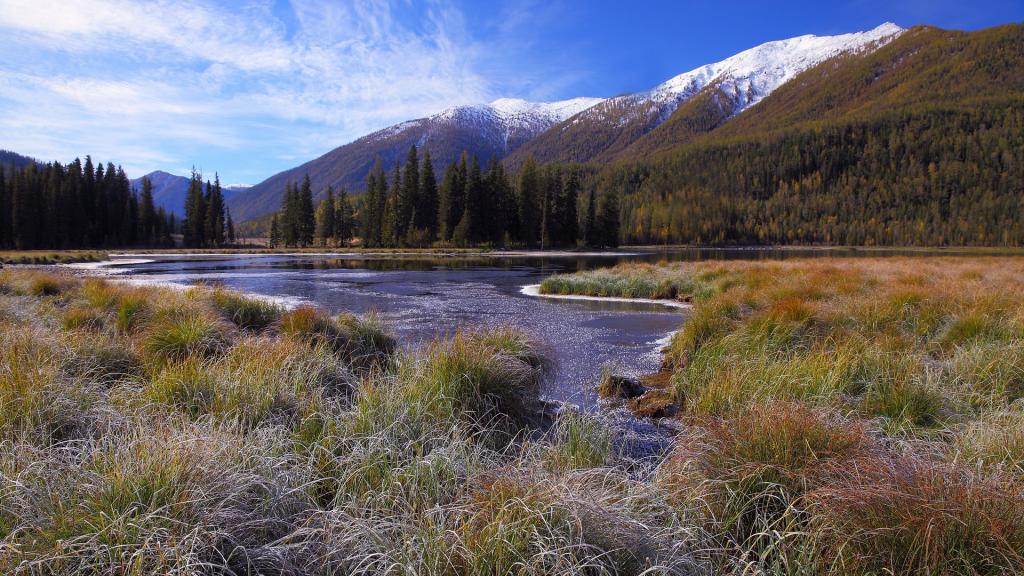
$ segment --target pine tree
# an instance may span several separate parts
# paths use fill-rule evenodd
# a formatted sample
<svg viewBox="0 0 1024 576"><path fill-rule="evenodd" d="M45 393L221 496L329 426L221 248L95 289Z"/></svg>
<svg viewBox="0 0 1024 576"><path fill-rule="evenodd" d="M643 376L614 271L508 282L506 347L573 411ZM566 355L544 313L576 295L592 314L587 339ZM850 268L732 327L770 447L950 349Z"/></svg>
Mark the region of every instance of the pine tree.
<svg viewBox="0 0 1024 576"><path fill-rule="evenodd" d="M302 246L311 246L314 240L316 225L315 214L310 179L308 173L304 175L299 196L299 206L298 210L299 218L299 241Z"/></svg>
<svg viewBox="0 0 1024 576"><path fill-rule="evenodd" d="M363 207L361 211L362 221L362 244L365 246L376 246L378 231L377 226L378 218L377 209L379 202L377 197L378 191L377 176L380 166L380 160L378 158L373 169L367 174L367 189L364 199Z"/></svg>
<svg viewBox="0 0 1024 576"><path fill-rule="evenodd" d="M519 240L526 245L531 247L535 245L539 235L540 219L539 179L536 165L532 157L528 157L520 170L518 188Z"/></svg>
<svg viewBox="0 0 1024 576"><path fill-rule="evenodd" d="M225 205L226 221L226 237L228 244L235 245L237 241L235 229L232 217L231 216L230 209Z"/></svg>
<svg viewBox="0 0 1024 576"><path fill-rule="evenodd" d="M327 246L333 242L336 236L335 223L336 208L334 194L332 188L328 185L325 198L318 206L316 214L316 233L317 243L322 246Z"/></svg>
<svg viewBox="0 0 1024 576"><path fill-rule="evenodd" d="M271 218L269 241L269 246L272 248L276 248L280 246L282 242L282 238L279 223L279 217L278 213L274 213Z"/></svg>
<svg viewBox="0 0 1024 576"><path fill-rule="evenodd" d="M620 221L618 197L615 192L609 191L603 195L603 199L598 217L598 224L600 228L600 245L610 247L617 247L619 244L619 225Z"/></svg>
<svg viewBox="0 0 1024 576"><path fill-rule="evenodd" d="M184 245L189 248L200 247L204 245L205 219L206 206L202 186L201 176L193 169L185 202L185 214L183 224Z"/></svg>
<svg viewBox="0 0 1024 576"><path fill-rule="evenodd" d="M157 216L153 196L153 186L150 178L143 178L140 206L140 231L142 237L147 244L156 244L157 220Z"/></svg>
<svg viewBox="0 0 1024 576"><path fill-rule="evenodd" d="M352 238L354 234L353 225L353 215L351 206L349 202L347 193L345 189L341 187L336 203L335 228L335 236L336 240L339 245L346 245Z"/></svg>
<svg viewBox="0 0 1024 576"><path fill-rule="evenodd" d="M416 227L427 231L427 240L432 243L437 237L439 225L438 223L439 203L437 183L429 150L425 150L420 178L419 200L416 211Z"/></svg>
<svg viewBox="0 0 1024 576"><path fill-rule="evenodd" d="M10 218L11 212L10 208L12 204L10 198L9 191L7 190L5 172L2 166L0 166L0 246L5 248L11 246L10 225Z"/></svg>
<svg viewBox="0 0 1024 576"><path fill-rule="evenodd" d="M225 238L224 213L225 208L221 186L219 180L219 175L215 174L215 179L213 184L207 181L205 225L204 239L206 245L218 246L223 245Z"/></svg>
<svg viewBox="0 0 1024 576"><path fill-rule="evenodd" d="M82 193L78 207L83 224L81 232L83 244L94 246L98 245L97 230L97 222L95 216L95 200L97 184L95 178L95 168L91 156L87 155L82 171L83 183Z"/></svg>
<svg viewBox="0 0 1024 576"><path fill-rule="evenodd" d="M484 213L485 211L483 195L484 195L482 174L477 156L473 155L471 162L471 166L465 182L464 203L464 219L468 219L466 241L474 244L480 242L483 235L483 227L485 223Z"/></svg>
<svg viewBox="0 0 1024 576"><path fill-rule="evenodd" d="M564 181L563 190L562 209L561 213L562 219L561 226L563 233L561 242L567 245L572 245L576 243L579 236L578 207L580 182L578 170L572 167Z"/></svg>
<svg viewBox="0 0 1024 576"><path fill-rule="evenodd" d="M595 246L599 244L599 232L597 228L596 209L596 200L594 188L591 188L588 195L587 210L584 223L583 236L584 244L588 246Z"/></svg>
<svg viewBox="0 0 1024 576"><path fill-rule="evenodd" d="M401 167L397 162L394 167L390 194L385 193L384 197L385 201L384 212L385 216L383 224L383 245L397 246L404 237L401 233L405 228L401 211L401 192L402 188Z"/></svg>
<svg viewBox="0 0 1024 576"><path fill-rule="evenodd" d="M438 238L443 241L451 240L456 225L461 217L461 211L457 210L458 200L458 170L455 163L451 163L447 168L439 190L438 227Z"/></svg>
<svg viewBox="0 0 1024 576"><path fill-rule="evenodd" d="M382 246L384 241L384 223L388 201L387 196L387 186L386 177L379 157L367 178L367 191L362 212L363 220L362 241L365 246Z"/></svg>
<svg viewBox="0 0 1024 576"><path fill-rule="evenodd" d="M278 223L280 236L280 243L286 246L297 246L299 242L299 204L297 187L290 181L286 186L285 194L282 200L282 206Z"/></svg>
<svg viewBox="0 0 1024 576"><path fill-rule="evenodd" d="M419 164L416 147L412 146L409 151L402 174L401 183L395 182L396 200L395 237L399 244L409 237L411 227L416 226L413 217L419 202L420 186L420 179Z"/></svg>
<svg viewBox="0 0 1024 576"><path fill-rule="evenodd" d="M541 204L540 243L541 251L550 247L551 237L550 229L552 219L550 215L551 211L551 202L547 190L545 190L542 196Z"/></svg>

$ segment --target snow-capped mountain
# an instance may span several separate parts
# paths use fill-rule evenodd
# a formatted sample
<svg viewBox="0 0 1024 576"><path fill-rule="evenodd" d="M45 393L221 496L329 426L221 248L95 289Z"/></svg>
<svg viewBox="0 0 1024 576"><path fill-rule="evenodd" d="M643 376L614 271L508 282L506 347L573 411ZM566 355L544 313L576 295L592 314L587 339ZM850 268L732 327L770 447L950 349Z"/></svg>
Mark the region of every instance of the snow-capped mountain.
<svg viewBox="0 0 1024 576"><path fill-rule="evenodd" d="M679 75L658 86L642 97L650 101L663 104L665 111L674 110L680 101L685 101L707 86L716 85L737 103L734 115L755 104L783 84L802 72L826 60L844 53L858 52L879 47L897 37L904 29L892 23L885 23L870 31L832 36L806 35L785 40L769 42L745 51L720 62L709 64Z"/></svg>
<svg viewBox="0 0 1024 576"><path fill-rule="evenodd" d="M808 35L766 43L742 52L719 62L705 65L672 78L649 91L610 98L598 103L549 131L518 152L520 158L530 154L543 161L563 160L582 161L611 156L624 150L641 137L667 120L681 105L710 90L716 92L712 103L721 109L721 122L747 109L799 74L829 59L845 53L858 53L879 48L899 36L905 29L891 23L885 23L870 31L831 36ZM567 147L566 143L585 143Z"/></svg>
<svg viewBox="0 0 1024 576"><path fill-rule="evenodd" d="M503 98L487 104L452 107L429 117L403 122L367 135L300 166L276 175L228 201L229 206L239 221L258 216L278 207L285 184L299 180L308 172L314 189L321 193L328 186L358 190L362 188L367 174L378 157L388 170L404 159L411 146L430 152L433 162L440 168L457 159L465 151L486 163L491 157L503 158L548 129L602 101L596 98L578 98L554 102L532 102L524 100Z"/></svg>
<svg viewBox="0 0 1024 576"><path fill-rule="evenodd" d="M527 140L557 124L603 101L599 98L580 97L568 100L552 102L535 102L511 98L500 98L488 104L452 107L430 117L401 123L384 129L367 137L373 140L386 139L410 130L423 130L423 135L420 144L428 143L431 136L451 127L476 126L480 131L481 135L496 146L515 147L515 143Z"/></svg>
<svg viewBox="0 0 1024 576"><path fill-rule="evenodd" d="M898 25L887 23L869 31L833 36L804 36L762 44L721 61L680 74L646 92L610 98L578 98L554 102L532 102L504 97L487 104L453 107L428 117L402 122L353 141L307 163L274 176L229 200L229 205L239 221L259 216L277 208L286 183L310 176L314 190L323 191L328 185L361 191L367 174L378 157L389 172L397 162L401 162L412 145L429 152L438 169L455 160L465 151L485 162L491 157L508 158L513 166L530 155L542 162L607 160L639 144L646 150L658 147L653 138L670 145L681 140L678 133L666 133L672 116L687 116L686 131L709 131L752 106L801 73L829 59L844 54L876 50L904 32Z"/></svg>

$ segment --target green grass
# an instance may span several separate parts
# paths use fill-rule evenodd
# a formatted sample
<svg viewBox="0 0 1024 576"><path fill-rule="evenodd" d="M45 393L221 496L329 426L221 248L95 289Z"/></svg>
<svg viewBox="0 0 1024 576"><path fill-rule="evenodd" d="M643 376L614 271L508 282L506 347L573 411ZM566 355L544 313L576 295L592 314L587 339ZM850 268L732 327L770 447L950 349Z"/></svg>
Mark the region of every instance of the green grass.
<svg viewBox="0 0 1024 576"><path fill-rule="evenodd" d="M93 251L72 251L0 251L0 264L29 265L43 265L100 262L109 259L109 255L105 252Z"/></svg>
<svg viewBox="0 0 1024 576"><path fill-rule="evenodd" d="M282 312L281 307L272 303L261 301L222 289L218 289L213 292L212 299L215 307L230 321L240 328L253 331L265 330L278 319Z"/></svg>

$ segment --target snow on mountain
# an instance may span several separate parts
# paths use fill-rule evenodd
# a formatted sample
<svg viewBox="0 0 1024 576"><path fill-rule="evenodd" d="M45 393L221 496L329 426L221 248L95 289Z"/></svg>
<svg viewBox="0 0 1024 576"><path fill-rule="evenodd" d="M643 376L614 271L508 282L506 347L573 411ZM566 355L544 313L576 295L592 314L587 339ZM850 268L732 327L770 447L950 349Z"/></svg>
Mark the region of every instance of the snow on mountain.
<svg viewBox="0 0 1024 576"><path fill-rule="evenodd" d="M774 90L800 73L826 60L842 54L877 48L897 37L904 29L892 23L885 23L870 31L831 36L805 35L785 40L770 42L742 52L720 62L703 66L675 77L655 88L650 94L651 99L670 102L680 96L686 97L715 82L721 82L726 92L735 94L744 109L755 104Z"/></svg>
<svg viewBox="0 0 1024 576"><path fill-rule="evenodd" d="M376 132L367 138L375 140L383 140L410 130L424 130L420 140L421 144L428 142L432 134L455 125L477 129L487 139L505 148L514 147L514 143L525 141L559 123L603 101L599 98L580 97L567 100L551 102L535 102L512 98L501 98L487 104L452 107L430 117L403 122Z"/></svg>
<svg viewBox="0 0 1024 576"><path fill-rule="evenodd" d="M898 25L884 24L871 31L825 37L809 35L763 44L716 63L705 65L675 77L647 92L611 98L580 98L551 102L535 102L505 97L486 104L456 106L424 118L402 122L357 139L308 162L275 175L228 200L239 221L261 215L278 206L286 183L298 181L308 173L315 190L322 191L328 186L360 190L373 164L379 160L387 172L403 161L412 145L429 152L437 168L457 160L464 151L483 160L511 158L513 164L531 155L540 162L559 161L587 162L599 157L612 158L663 123L682 104L709 88L718 89L712 100L729 99L720 106L730 116L742 112L803 71L842 53L878 48L903 32Z"/></svg>
<svg viewBox="0 0 1024 576"><path fill-rule="evenodd" d="M656 124L667 119L678 106L708 86L715 85L735 100L734 115L742 112L800 73L826 60L844 53L852 53L877 49L903 33L904 29L893 23L885 23L869 31L832 36L805 35L784 40L769 42L739 53L720 62L705 65L679 75L646 92L608 99L602 105L593 107L581 116L597 119L614 116L621 125L638 117L657 112ZM622 114L624 109L636 109L632 114Z"/></svg>

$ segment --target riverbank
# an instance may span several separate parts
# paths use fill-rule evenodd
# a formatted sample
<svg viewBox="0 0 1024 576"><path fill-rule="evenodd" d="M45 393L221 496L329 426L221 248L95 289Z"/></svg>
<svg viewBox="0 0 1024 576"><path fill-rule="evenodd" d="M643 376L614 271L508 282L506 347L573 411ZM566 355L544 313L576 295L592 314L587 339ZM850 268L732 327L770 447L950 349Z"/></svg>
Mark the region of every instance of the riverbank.
<svg viewBox="0 0 1024 576"><path fill-rule="evenodd" d="M456 333L414 353L403 353L375 317L329 317L311 308L288 310L223 290L200 288L184 290L126 286L101 279L31 270L4 270L0 275L0 566L3 573L188 573L211 570L238 573L382 573L396 566L412 567L420 574L483 573L639 573L651 565L686 574L704 572L711 560L697 534L671 520L678 510L664 502L633 506L655 488L643 464L617 454L612 430L601 417L565 411L546 424L538 387L547 362L527 334L508 329Z"/></svg>
<svg viewBox="0 0 1024 576"><path fill-rule="evenodd" d="M548 293L542 292L542 284L536 284L523 286L520 291L522 294L533 297L581 301L614 302L641 304L648 304L673 308L683 309L687 309L691 307L689 303L677 301L669 299L645 298L588 295L572 294Z"/></svg>
<svg viewBox="0 0 1024 576"><path fill-rule="evenodd" d="M47 265L98 262L110 259L109 253L101 251L83 250L70 250L66 251L0 251L0 265Z"/></svg>
<svg viewBox="0 0 1024 576"><path fill-rule="evenodd" d="M964 258L941 257L684 263L660 265L634 264L553 277L540 286L559 294L655 297L693 301L694 310L667 349L665 370L657 382L607 378L601 393L624 402L641 415L674 416L688 425L661 473L680 472L677 483L708 503L713 516L732 526L734 538L761 551L760 565L826 565L842 573L956 574L1010 573L1024 570L1024 530L1004 531L1003 526L1024 521L1024 411L1019 400L1024 397L1024 261L1018 257Z"/></svg>

